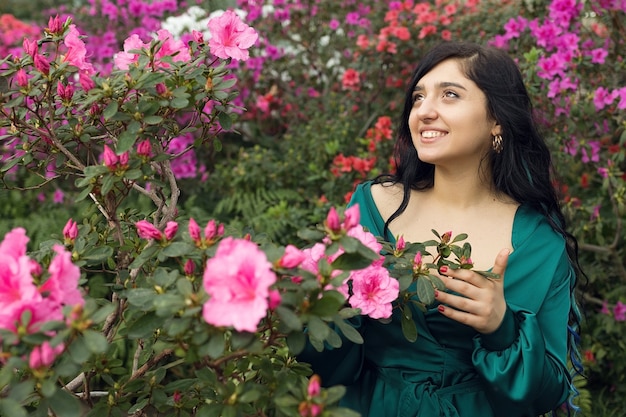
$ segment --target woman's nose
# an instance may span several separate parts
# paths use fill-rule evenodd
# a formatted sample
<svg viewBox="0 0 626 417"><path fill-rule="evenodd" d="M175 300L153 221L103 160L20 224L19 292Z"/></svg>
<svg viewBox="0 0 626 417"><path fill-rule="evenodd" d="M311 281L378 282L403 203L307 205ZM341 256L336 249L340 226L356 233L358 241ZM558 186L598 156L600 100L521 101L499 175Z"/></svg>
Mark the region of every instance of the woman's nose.
<svg viewBox="0 0 626 417"><path fill-rule="evenodd" d="M416 103L415 108L416 114L419 118L423 120L436 118L438 114L435 100L427 97L423 97Z"/></svg>

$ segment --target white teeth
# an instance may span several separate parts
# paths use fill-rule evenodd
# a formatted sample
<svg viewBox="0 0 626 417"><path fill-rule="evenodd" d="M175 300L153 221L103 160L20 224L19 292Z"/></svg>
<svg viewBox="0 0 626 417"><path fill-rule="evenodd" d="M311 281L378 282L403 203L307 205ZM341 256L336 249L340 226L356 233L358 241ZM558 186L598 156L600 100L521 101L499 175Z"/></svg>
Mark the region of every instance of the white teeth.
<svg viewBox="0 0 626 417"><path fill-rule="evenodd" d="M437 137L444 136L446 133L439 131L424 131L423 133L422 131L422 136L426 138L432 138Z"/></svg>

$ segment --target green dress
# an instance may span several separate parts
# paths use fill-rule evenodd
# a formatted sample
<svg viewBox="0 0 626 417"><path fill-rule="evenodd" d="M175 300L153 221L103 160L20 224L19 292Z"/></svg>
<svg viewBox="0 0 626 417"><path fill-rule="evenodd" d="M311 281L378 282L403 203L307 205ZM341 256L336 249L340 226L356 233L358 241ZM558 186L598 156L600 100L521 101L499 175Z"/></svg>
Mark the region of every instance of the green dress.
<svg viewBox="0 0 626 417"><path fill-rule="evenodd" d="M346 385L347 392L341 404L370 417L399 416L406 417L510 417L535 416L557 407L565 401L569 392L570 380L566 365L568 315L570 308L570 296L575 278L561 235L554 232L544 217L526 206L520 206L515 216L512 233L513 251L510 255L504 281L508 309L502 324L493 334L481 335L471 328L453 321L440 314L434 306L424 313L415 308L413 314L418 330L418 339L411 344L402 334L397 308L388 324L362 316L351 323L361 332L365 341L363 345L354 344L344 339L343 347L318 353L310 346L299 356L299 360L310 363L325 385ZM349 205L359 204L362 225L378 236L382 236L384 222L372 199L369 181L358 186Z"/></svg>

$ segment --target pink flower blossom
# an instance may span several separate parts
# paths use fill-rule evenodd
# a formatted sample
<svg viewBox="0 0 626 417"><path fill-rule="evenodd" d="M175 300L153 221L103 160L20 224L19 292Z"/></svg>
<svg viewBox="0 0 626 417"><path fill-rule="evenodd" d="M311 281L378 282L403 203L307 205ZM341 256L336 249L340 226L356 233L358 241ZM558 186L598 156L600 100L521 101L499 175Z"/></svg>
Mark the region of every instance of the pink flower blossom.
<svg viewBox="0 0 626 417"><path fill-rule="evenodd" d="M617 301L617 302L613 309L614 317L616 321L626 321L626 304L622 303L621 301Z"/></svg>
<svg viewBox="0 0 626 417"><path fill-rule="evenodd" d="M43 294L47 294L47 298L59 305L67 305L71 306L80 305L84 305L84 300L81 292L78 287L80 272L79 268L71 262L71 253L60 245L54 245L53 249L56 254L52 260L48 269L50 275L46 281L42 284L39 290Z"/></svg>
<svg viewBox="0 0 626 417"><path fill-rule="evenodd" d="M345 210L344 215L344 219L343 226L346 230L350 230L355 227L359 225L360 217L360 212L359 205L355 204Z"/></svg>
<svg viewBox="0 0 626 417"><path fill-rule="evenodd" d="M139 55L136 53L130 51L145 49L149 48L149 44L143 43L137 34L133 34L128 38L124 42L124 51L116 54L114 58L114 62L116 67L122 70L127 70L131 64L136 63Z"/></svg>
<svg viewBox="0 0 626 417"><path fill-rule="evenodd" d="M199 226L196 221L192 218L190 218L188 226L188 230L191 238L197 246L202 245L201 230Z"/></svg>
<svg viewBox="0 0 626 417"><path fill-rule="evenodd" d="M264 254L255 243L242 239L228 237L221 241L217 249L215 256L207 261L203 282L206 291L210 298L203 306L203 317L210 324L217 326L231 326L240 331L254 332L262 318L267 314L268 305L269 287L276 282L276 277L271 269L271 265Z"/></svg>
<svg viewBox="0 0 626 417"><path fill-rule="evenodd" d="M371 265L366 268L354 271L350 275L352 282L352 289L353 293L349 300L351 307L361 309L361 314L370 316L372 318L377 319L390 317L392 313L392 302L395 301L399 293L399 282L390 276L388 269L380 265Z"/></svg>
<svg viewBox="0 0 626 417"><path fill-rule="evenodd" d="M337 232L341 230L341 225L340 221L339 216L335 207L331 207L327 215L327 217L325 223L329 231L333 232Z"/></svg>
<svg viewBox="0 0 626 417"><path fill-rule="evenodd" d="M49 19L48 26L46 29L47 32L53 34L59 34L62 32L63 28L63 24L60 19L58 15L54 16L50 16Z"/></svg>
<svg viewBox="0 0 626 417"><path fill-rule="evenodd" d="M149 159L152 155L152 148L151 143L149 139L145 139L137 144L137 155L138 155L147 159Z"/></svg>
<svg viewBox="0 0 626 417"><path fill-rule="evenodd" d="M283 255L280 259L278 263L280 267L285 268L296 268L306 259L307 255L302 251L293 245L290 244L286 246L285 251Z"/></svg>
<svg viewBox="0 0 626 417"><path fill-rule="evenodd" d="M307 389L307 393L308 397L317 397L321 392L321 378L316 374L315 374L310 377L309 382Z"/></svg>
<svg viewBox="0 0 626 417"><path fill-rule="evenodd" d="M157 31L157 39L162 42L161 46L155 54L155 60L158 61L158 65L165 68L169 67L168 63L163 61L163 57L171 57L173 62L187 62L191 59L188 46L181 40L174 39L173 35L168 30L162 29Z"/></svg>
<svg viewBox="0 0 626 417"><path fill-rule="evenodd" d="M219 17L213 18L208 21L208 27L211 33L211 38L209 41L210 52L219 58L225 59L230 58L243 61L247 60L249 57L248 49L257 41L258 35L255 30L243 22L235 12L228 10Z"/></svg>
<svg viewBox="0 0 626 417"><path fill-rule="evenodd" d="M618 94L615 90L611 92L607 89L603 87L598 87L595 91L593 102L597 111L602 110L607 106L613 103Z"/></svg>
<svg viewBox="0 0 626 417"><path fill-rule="evenodd" d="M104 145L103 157L104 165L111 170L115 170L116 167L119 161L119 159L115 152L108 146Z"/></svg>
<svg viewBox="0 0 626 417"><path fill-rule="evenodd" d="M80 38L80 34L73 23L70 27L69 31L64 40L64 44L68 49L63 61L78 68L82 72L88 75L95 73L94 66L86 61L86 50L85 43Z"/></svg>
<svg viewBox="0 0 626 417"><path fill-rule="evenodd" d="M590 52L591 58L591 62L594 63L599 64L603 64L605 61L605 59L608 55L608 51L604 48L598 48L596 49L595 49Z"/></svg>
<svg viewBox="0 0 626 417"><path fill-rule="evenodd" d="M146 239L151 239L160 240L164 237L162 233L151 223L145 220L141 220L135 223L139 237Z"/></svg>

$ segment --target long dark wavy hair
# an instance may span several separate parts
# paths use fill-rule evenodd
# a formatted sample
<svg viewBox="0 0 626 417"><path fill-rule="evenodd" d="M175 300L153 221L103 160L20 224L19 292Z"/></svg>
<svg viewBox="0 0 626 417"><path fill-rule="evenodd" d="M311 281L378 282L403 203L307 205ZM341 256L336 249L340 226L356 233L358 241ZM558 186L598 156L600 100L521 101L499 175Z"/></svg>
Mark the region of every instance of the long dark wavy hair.
<svg viewBox="0 0 626 417"><path fill-rule="evenodd" d="M572 296L568 344L571 360L576 373L582 374L582 365L577 347L579 338L578 334L581 318L574 295L574 288L579 278L585 277L578 260L578 244L576 238L567 231L566 223L553 182L554 173L550 152L535 122L532 104L520 71L513 59L504 50L463 42L444 42L430 50L420 61L413 73L405 95L404 107L399 124L394 153L396 173L380 175L373 182L384 184L402 184L404 192L402 203L385 223L384 235L388 237L390 223L407 208L411 190L423 190L433 187L435 166L420 160L412 140L408 122L413 103L412 95L415 87L421 78L441 62L450 59L458 60L466 77L474 82L486 96L488 115L500 125L504 146L500 153L491 150L483 161L491 168L494 189L509 196L521 204L529 206L544 215L555 231L562 235L566 242L568 255L576 274L576 281L571 288Z"/></svg>

